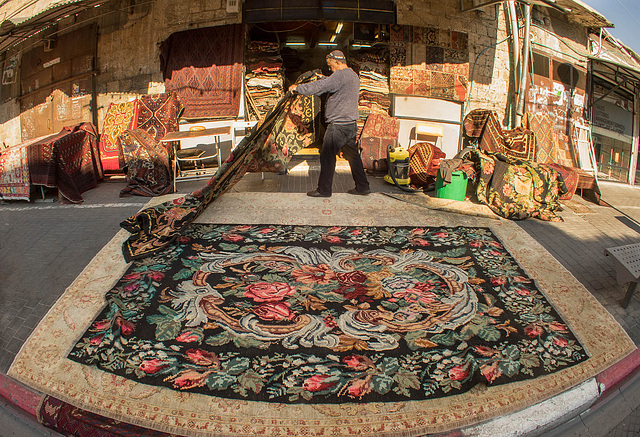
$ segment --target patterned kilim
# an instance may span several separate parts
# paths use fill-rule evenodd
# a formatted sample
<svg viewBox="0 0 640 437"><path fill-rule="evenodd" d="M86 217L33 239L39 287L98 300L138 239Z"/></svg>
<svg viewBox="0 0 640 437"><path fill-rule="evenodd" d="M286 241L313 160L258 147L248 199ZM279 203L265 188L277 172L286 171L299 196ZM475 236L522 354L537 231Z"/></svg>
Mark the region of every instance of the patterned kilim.
<svg viewBox="0 0 640 437"><path fill-rule="evenodd" d="M240 24L229 25L189 30L172 34L161 46L161 58L165 81L165 90L177 92L184 109L183 117L188 118L223 117L236 117L239 112L242 82L242 70L244 43L244 26Z"/></svg>
<svg viewBox="0 0 640 437"><path fill-rule="evenodd" d="M295 147L311 144L314 133L305 122L312 116L311 111L317 110L317 99L288 93L268 115L232 152L204 188L178 199L145 209L121 223L121 226L132 234L123 247L124 258L129 261L136 258L141 258L155 252L161 251L180 235L181 229L192 221L212 202L234 185L249 168L259 172L261 168L283 168L288 162L293 153L285 153L288 136L297 135ZM298 82L317 80L317 75L305 74L298 77ZM266 147L269 151L266 159L263 151ZM301 130L297 133L291 130L295 127ZM290 135L280 135L282 132ZM301 111L305 112L303 118Z"/></svg>
<svg viewBox="0 0 640 437"><path fill-rule="evenodd" d="M440 161L446 157L445 153L441 149L434 145L429 143L417 143L408 150L410 155L409 170L409 176L412 185L425 187L435 182L440 163Z"/></svg>
<svg viewBox="0 0 640 437"><path fill-rule="evenodd" d="M103 170L108 171L119 170L119 165L118 156L119 152L117 142L118 136L128 129L134 129L136 120L133 119L138 101L137 99L131 102L117 103L111 103L105 117L103 129L99 141L100 157L102 164Z"/></svg>
<svg viewBox="0 0 640 437"><path fill-rule="evenodd" d="M362 161L366 170L385 172L387 169L387 149L389 146L394 147L397 145L400 123L398 119L380 114L375 114L371 113L367 118L360 137L360 146L362 149Z"/></svg>
<svg viewBox="0 0 640 437"><path fill-rule="evenodd" d="M135 261L106 296L107 304L72 350L68 358L141 383L226 398L283 403L389 402L435 398L465 392L479 383L491 385L531 379L576 365L587 358L586 351L534 283L488 228L354 227L330 227L279 225L190 225L174 247L143 261Z"/></svg>
<svg viewBox="0 0 640 437"><path fill-rule="evenodd" d="M157 141L161 140L167 133L178 131L178 117L182 109L181 103L175 93L163 93L152 95L143 95L136 106L136 113L134 114L135 126L146 131Z"/></svg>
<svg viewBox="0 0 640 437"><path fill-rule="evenodd" d="M560 195L559 200L568 200L572 198L576 191L578 186L579 176L577 169L571 167L567 167L562 165L551 162L547 162L545 165L551 168L559 173L564 184L566 188L566 194Z"/></svg>
<svg viewBox="0 0 640 437"><path fill-rule="evenodd" d="M523 127L532 131L536 138L537 149L536 153L535 162L545 164L550 162L554 163L558 161L558 147L554 138L553 129L553 123L548 114L536 114L526 113L523 119Z"/></svg>
<svg viewBox="0 0 640 437"><path fill-rule="evenodd" d="M169 153L164 143L159 143L148 133L144 129L125 130L118 138L118 143L120 154L121 168L126 170L127 186L121 191L120 196L131 194L145 196L157 196L173 192L173 186L170 171Z"/></svg>
<svg viewBox="0 0 640 437"><path fill-rule="evenodd" d="M412 67L392 66L390 76L390 92L397 94L413 95L461 102L465 101L468 88L468 81L466 76L458 73L466 71L465 69L451 68L446 68L441 64L433 64L428 66L428 69L421 69ZM435 66L440 65L441 69Z"/></svg>
<svg viewBox="0 0 640 437"><path fill-rule="evenodd" d="M83 203L81 193L96 186L103 177L102 167L99 157L97 129L90 122L76 125L63 128L59 133L45 138L27 146L27 152L31 182L33 184L57 188L60 196L66 200L75 203Z"/></svg>
<svg viewBox="0 0 640 437"><path fill-rule="evenodd" d="M27 145L21 144L16 146L0 151L0 198L7 200L30 200L30 181L26 150Z"/></svg>
<svg viewBox="0 0 640 437"><path fill-rule="evenodd" d="M484 151L495 153L501 153L514 159L518 159L533 162L536 156L536 139L532 131L522 128L518 128L511 130L503 130L495 111L477 109L468 113L464 118L463 123L465 134L469 137L479 139L479 148Z"/></svg>

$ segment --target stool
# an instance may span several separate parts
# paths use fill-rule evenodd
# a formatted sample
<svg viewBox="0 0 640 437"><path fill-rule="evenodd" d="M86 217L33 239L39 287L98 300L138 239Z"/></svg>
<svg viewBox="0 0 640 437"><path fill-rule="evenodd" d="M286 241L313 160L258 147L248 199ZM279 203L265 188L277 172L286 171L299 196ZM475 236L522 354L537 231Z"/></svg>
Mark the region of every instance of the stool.
<svg viewBox="0 0 640 437"><path fill-rule="evenodd" d="M438 147L438 138L442 144L442 139L444 132L443 127L433 123L419 123L415 125L413 137L409 139L409 144L407 148L411 147L411 141L418 142L418 137L419 135L428 137L430 139L426 140L434 145L442 150L441 143Z"/></svg>
<svg viewBox="0 0 640 437"><path fill-rule="evenodd" d="M626 295L623 302L623 308L627 308L640 281L640 243L632 244L604 249L605 256L611 256L614 262L614 266L616 273L616 279L619 285L629 284Z"/></svg>

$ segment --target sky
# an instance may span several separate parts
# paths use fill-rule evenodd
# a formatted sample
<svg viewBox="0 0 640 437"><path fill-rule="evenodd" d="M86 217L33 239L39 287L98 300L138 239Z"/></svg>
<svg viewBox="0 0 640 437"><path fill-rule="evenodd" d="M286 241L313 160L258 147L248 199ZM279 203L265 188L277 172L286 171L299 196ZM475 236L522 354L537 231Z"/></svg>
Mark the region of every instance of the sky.
<svg viewBox="0 0 640 437"><path fill-rule="evenodd" d="M580 0L602 14L606 18L615 25L615 28L606 29L616 38L632 49L640 55L640 0Z"/></svg>

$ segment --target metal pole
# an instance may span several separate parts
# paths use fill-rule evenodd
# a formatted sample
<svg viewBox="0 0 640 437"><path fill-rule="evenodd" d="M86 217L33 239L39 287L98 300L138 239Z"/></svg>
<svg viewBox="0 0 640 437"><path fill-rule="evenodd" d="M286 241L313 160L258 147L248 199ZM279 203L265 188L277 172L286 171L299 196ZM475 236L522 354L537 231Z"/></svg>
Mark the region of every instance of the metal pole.
<svg viewBox="0 0 640 437"><path fill-rule="evenodd" d="M520 73L519 80L519 90L517 96L517 103L515 119L515 127L519 127L521 124L521 119L524 114L524 110L526 86L526 82L528 70L530 43L530 31L531 5L525 2L524 7L524 37L522 53L519 72Z"/></svg>

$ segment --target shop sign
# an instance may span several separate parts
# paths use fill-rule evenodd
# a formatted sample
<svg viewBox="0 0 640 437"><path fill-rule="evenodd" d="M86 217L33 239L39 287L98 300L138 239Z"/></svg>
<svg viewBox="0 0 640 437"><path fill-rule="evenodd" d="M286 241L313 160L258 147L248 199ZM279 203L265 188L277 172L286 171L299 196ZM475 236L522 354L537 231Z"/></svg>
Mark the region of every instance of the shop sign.
<svg viewBox="0 0 640 437"><path fill-rule="evenodd" d="M595 104L593 110L593 125L607 130L627 137L631 139L632 135L633 117L632 113L609 101L602 100Z"/></svg>

